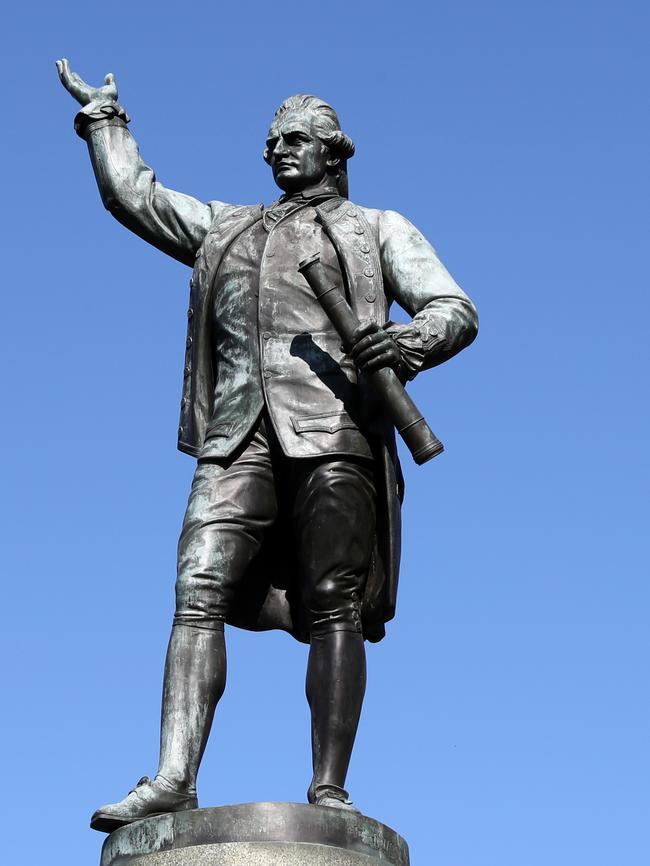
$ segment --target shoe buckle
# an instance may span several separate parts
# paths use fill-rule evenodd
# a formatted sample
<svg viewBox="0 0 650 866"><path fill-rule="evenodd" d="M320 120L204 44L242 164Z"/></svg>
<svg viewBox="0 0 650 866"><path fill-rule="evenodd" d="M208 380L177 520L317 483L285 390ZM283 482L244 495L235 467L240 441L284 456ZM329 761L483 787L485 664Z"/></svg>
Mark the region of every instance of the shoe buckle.
<svg viewBox="0 0 650 866"><path fill-rule="evenodd" d="M140 787L144 785L150 785L151 781L149 777L144 776L139 779L134 788L128 793L133 793Z"/></svg>

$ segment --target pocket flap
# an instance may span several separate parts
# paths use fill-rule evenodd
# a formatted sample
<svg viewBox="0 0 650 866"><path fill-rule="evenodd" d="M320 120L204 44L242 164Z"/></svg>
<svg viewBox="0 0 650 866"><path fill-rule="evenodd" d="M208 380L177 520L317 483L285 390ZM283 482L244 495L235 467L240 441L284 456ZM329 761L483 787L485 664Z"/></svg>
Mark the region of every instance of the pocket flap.
<svg viewBox="0 0 650 866"><path fill-rule="evenodd" d="M219 422L209 427L206 433L206 439L217 437L229 437L234 429L234 422Z"/></svg>
<svg viewBox="0 0 650 866"><path fill-rule="evenodd" d="M342 412L338 413L329 413L298 417L290 417L295 430L299 434L309 432L326 432L332 434L342 429L350 428L357 430L357 426L347 413Z"/></svg>

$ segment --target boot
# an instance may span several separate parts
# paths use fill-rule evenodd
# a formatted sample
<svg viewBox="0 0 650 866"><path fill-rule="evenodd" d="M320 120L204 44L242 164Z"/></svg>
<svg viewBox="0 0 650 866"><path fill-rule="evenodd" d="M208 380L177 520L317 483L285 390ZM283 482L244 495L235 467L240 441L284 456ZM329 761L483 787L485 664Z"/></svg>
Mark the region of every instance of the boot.
<svg viewBox="0 0 650 866"><path fill-rule="evenodd" d="M208 629L182 624L174 624L166 657L162 707L160 760L158 772L153 782L145 776L126 797L117 803L104 806L95 812L91 820L91 828L107 832L139 819L165 813L197 808L196 781L199 767L208 738L216 706L224 691L226 678L226 655L223 629Z"/></svg>
<svg viewBox="0 0 650 866"><path fill-rule="evenodd" d="M352 804L344 786L359 721L365 689L366 679L365 649L362 635L355 631L334 631L328 633L312 635L307 672L306 692L311 711L312 735L313 778L308 793L308 801L313 804L358 811Z"/></svg>

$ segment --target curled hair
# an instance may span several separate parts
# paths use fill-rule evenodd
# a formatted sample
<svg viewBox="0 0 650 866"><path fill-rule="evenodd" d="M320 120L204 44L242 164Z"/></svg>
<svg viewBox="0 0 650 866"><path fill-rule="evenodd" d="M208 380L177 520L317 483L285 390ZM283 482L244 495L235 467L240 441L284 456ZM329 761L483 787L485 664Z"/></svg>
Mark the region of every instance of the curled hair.
<svg viewBox="0 0 650 866"><path fill-rule="evenodd" d="M279 120L287 111L308 112L315 116L317 133L322 142L330 148L334 156L344 160L351 158L355 151L355 146L352 140L342 131L338 117L334 109L327 103L316 96L304 94L297 94L286 99L277 110L274 116L274 121Z"/></svg>

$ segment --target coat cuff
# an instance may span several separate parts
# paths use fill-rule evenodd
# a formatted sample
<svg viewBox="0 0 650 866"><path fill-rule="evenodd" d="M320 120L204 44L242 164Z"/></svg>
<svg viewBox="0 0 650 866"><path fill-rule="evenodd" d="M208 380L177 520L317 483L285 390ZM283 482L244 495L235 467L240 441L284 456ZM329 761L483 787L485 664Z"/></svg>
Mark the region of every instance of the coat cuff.
<svg viewBox="0 0 650 866"><path fill-rule="evenodd" d="M398 374L404 382L413 379L422 368L427 357L436 346L445 340L444 338L430 321L419 320L417 315L410 324L401 324L389 322L385 325L385 329L398 346L402 358Z"/></svg>
<svg viewBox="0 0 650 866"><path fill-rule="evenodd" d="M124 125L128 123L130 119L123 107L114 101L94 101L85 106L76 116L74 122L74 129L80 137L86 139L90 131L96 127L98 123L105 125L110 121L112 125Z"/></svg>

